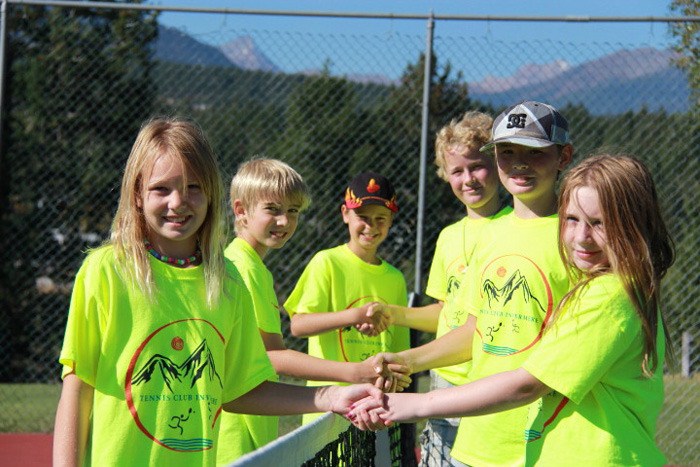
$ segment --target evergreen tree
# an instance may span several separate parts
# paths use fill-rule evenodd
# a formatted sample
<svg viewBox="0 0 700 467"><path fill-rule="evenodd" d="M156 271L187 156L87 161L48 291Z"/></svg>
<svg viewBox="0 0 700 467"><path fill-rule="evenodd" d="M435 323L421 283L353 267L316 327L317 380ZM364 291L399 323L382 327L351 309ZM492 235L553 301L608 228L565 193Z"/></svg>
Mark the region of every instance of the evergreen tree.
<svg viewBox="0 0 700 467"><path fill-rule="evenodd" d="M82 259L81 250L105 238L119 193L119 180L131 145L141 123L149 115L155 90L150 79L150 45L157 33L155 14L141 11L10 5L7 38L9 81L7 85L6 122L2 141L4 185L6 189L2 215L2 288L0 300L10 320L9 345L13 352L1 352L9 360L2 364L14 369L7 374L33 380L56 377L55 361L62 338L46 323L65 322L71 281ZM12 291L31 291L19 295ZM27 339L36 343L29 348ZM35 190L40 181L42 190Z"/></svg>

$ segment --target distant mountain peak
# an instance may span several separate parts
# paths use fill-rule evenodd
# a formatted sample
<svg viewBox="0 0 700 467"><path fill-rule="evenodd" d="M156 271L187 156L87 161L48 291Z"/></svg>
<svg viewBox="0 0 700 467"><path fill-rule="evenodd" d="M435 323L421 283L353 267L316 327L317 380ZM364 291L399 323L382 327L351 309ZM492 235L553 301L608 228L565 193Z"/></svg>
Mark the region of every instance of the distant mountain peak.
<svg viewBox="0 0 700 467"><path fill-rule="evenodd" d="M635 49L626 49L614 51L606 55L575 65L559 60L544 64L526 64L520 67L510 76L500 77L489 76L479 81L469 83L469 94L472 99L499 108L524 100L541 100L561 107L568 104L585 106L591 113L598 115L608 115L631 111L638 111L644 108L651 111L663 110L670 113L688 111L690 90L687 76L671 63L676 54L670 50L642 47ZM653 91L660 87L665 89L665 98Z"/></svg>
<svg viewBox="0 0 700 467"><path fill-rule="evenodd" d="M280 70L259 48L251 36L241 36L220 46L221 52L235 65L243 69L250 70L257 70L271 72L279 72Z"/></svg>
<svg viewBox="0 0 700 467"><path fill-rule="evenodd" d="M565 60L556 60L550 63L540 64L529 63L520 67L510 76L503 77L487 76L481 81L470 84L470 90L474 92L485 93L503 92L512 89L528 85L540 83L554 78L571 69L571 65Z"/></svg>

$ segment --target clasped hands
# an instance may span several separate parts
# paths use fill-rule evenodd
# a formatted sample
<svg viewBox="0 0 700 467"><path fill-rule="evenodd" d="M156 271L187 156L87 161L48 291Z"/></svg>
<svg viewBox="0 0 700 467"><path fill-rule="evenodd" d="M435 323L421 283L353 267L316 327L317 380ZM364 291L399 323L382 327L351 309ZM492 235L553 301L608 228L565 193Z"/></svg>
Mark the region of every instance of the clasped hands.
<svg viewBox="0 0 700 467"><path fill-rule="evenodd" d="M381 389L386 393L395 392L402 392L411 382L410 375L412 371L409 365L400 355L392 353L380 353L365 360L362 364L370 364L378 376L374 386ZM381 401L375 397L369 396L363 399L356 401L345 415L354 425L363 430L377 430L391 426L393 420L387 406L388 400L385 395Z"/></svg>
<svg viewBox="0 0 700 467"><path fill-rule="evenodd" d="M382 304L378 302L371 302L357 308L358 314L358 318L355 327L359 332L368 336L374 337L385 331L394 321L390 308L390 306Z"/></svg>

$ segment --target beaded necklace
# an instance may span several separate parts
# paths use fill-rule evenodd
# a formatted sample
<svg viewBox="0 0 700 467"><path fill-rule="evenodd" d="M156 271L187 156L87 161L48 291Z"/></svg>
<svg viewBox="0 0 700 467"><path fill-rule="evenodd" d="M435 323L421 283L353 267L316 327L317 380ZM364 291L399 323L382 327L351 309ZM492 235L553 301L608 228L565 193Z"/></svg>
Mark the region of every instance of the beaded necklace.
<svg viewBox="0 0 700 467"><path fill-rule="evenodd" d="M166 256L159 253L147 239L144 242L146 248L151 255L157 259L165 263L181 267L184 267L195 264L199 262L201 258L201 252L198 246L194 255L188 257L184 259Z"/></svg>

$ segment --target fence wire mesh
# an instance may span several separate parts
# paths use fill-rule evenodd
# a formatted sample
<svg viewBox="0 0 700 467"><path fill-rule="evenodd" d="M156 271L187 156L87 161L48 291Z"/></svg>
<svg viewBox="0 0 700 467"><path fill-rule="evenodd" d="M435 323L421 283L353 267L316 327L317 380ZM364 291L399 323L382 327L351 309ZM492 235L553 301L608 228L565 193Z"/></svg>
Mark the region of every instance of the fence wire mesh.
<svg viewBox="0 0 700 467"><path fill-rule="evenodd" d="M60 372L57 365L73 279L87 249L106 239L118 196L121 172L140 124L152 114L189 115L205 129L229 180L238 164L256 154L282 159L298 169L312 189L313 202L291 243L268 258L281 302L290 293L304 266L316 251L345 242L347 233L338 209L344 186L360 170L377 170L390 177L398 188L401 209L381 254L405 273L409 289L416 272L426 275L439 229L463 216L463 209L428 163L424 228L423 272L415 270L423 72L425 36L392 32L383 35L265 31L222 25L220 30L197 38L159 24L157 15L151 12L80 9L9 4L8 9L2 164L2 261L0 298L5 317L0 324L0 384L3 412L0 431L51 431ZM682 356L681 342L699 338L698 259L699 127L685 76L671 64L673 53L639 44L575 43L554 40L508 41L486 36L441 36L439 21L435 30L430 96L429 149L438 128L468 110L480 109L496 115L507 105L526 98L551 102L570 120L577 159L602 150L634 154L652 167L679 258L665 282L665 310L677 355ZM658 441L672 463L700 463L700 388L698 352L686 354L685 377L675 370L668 372L666 403L658 428ZM303 349L306 342L287 338L288 347Z"/></svg>

